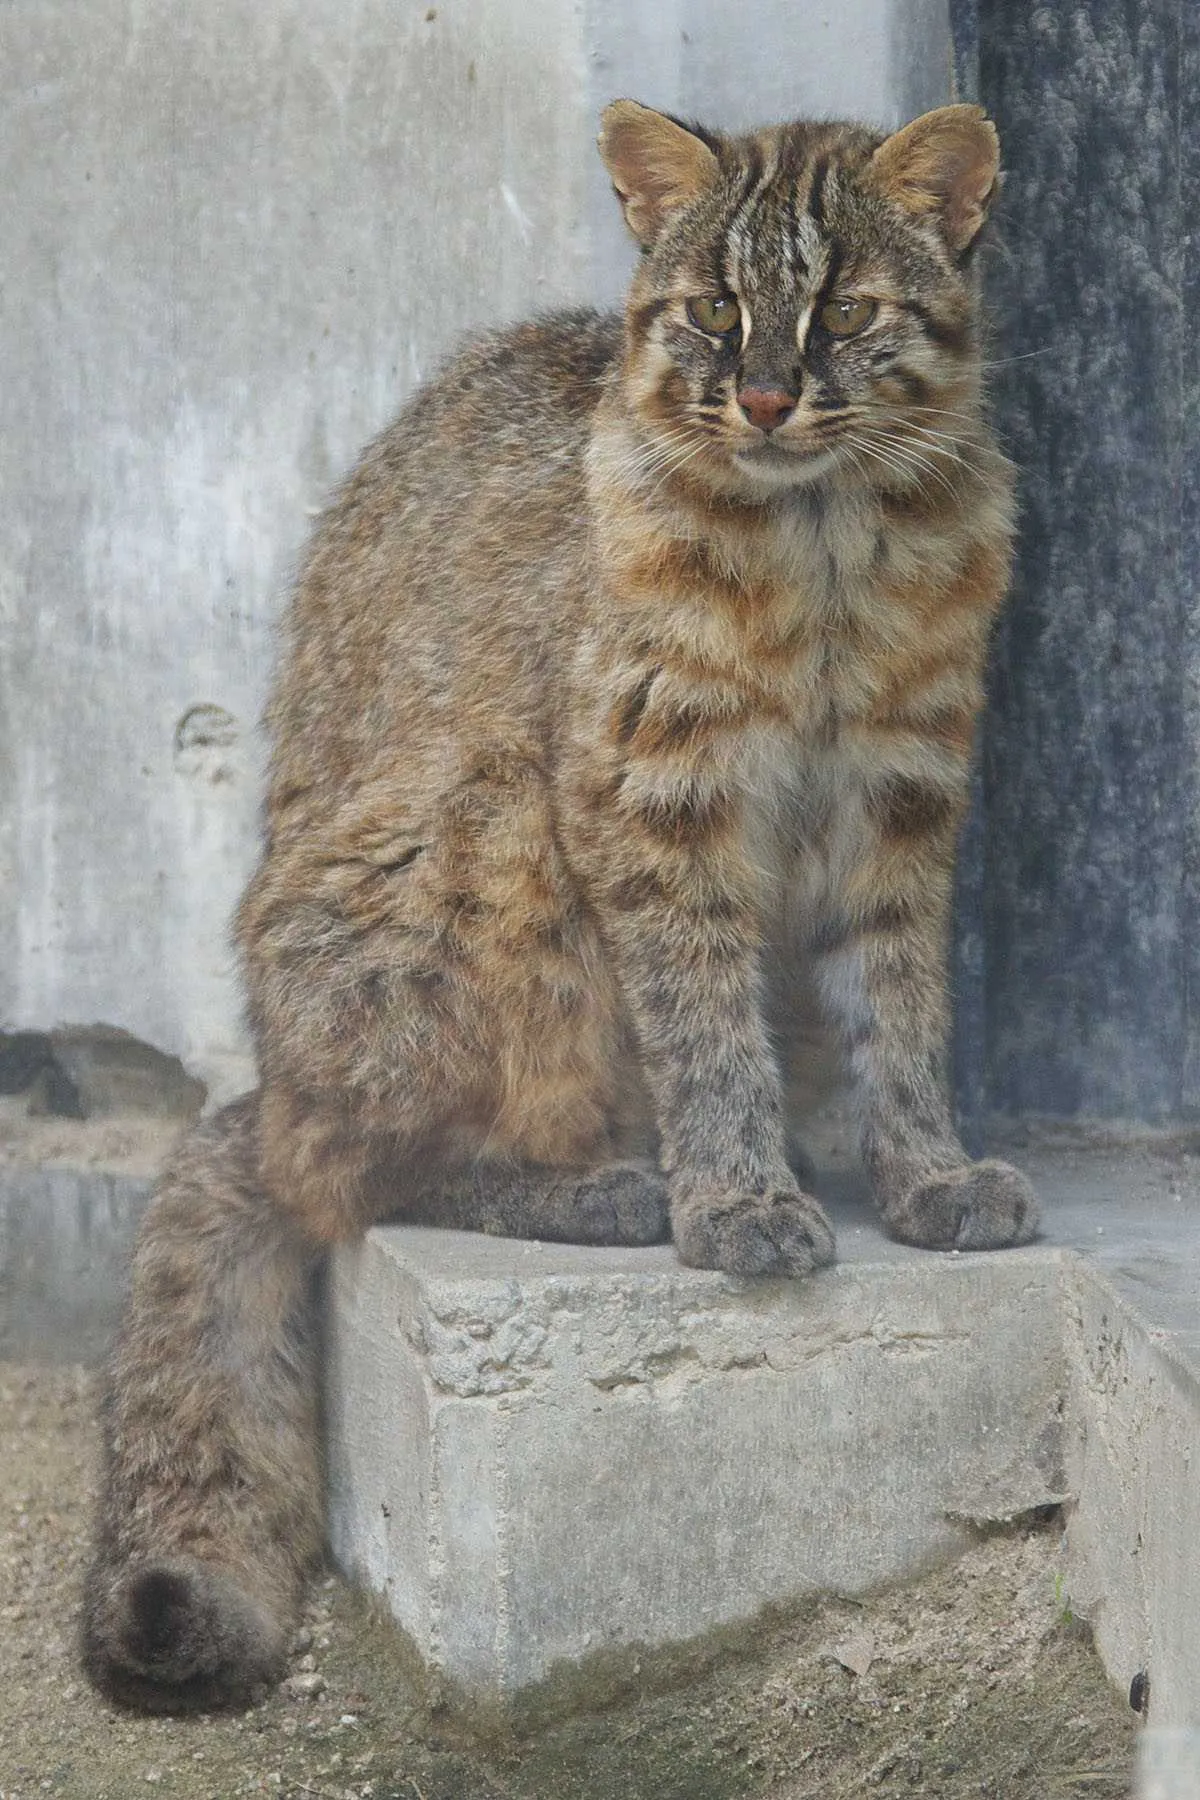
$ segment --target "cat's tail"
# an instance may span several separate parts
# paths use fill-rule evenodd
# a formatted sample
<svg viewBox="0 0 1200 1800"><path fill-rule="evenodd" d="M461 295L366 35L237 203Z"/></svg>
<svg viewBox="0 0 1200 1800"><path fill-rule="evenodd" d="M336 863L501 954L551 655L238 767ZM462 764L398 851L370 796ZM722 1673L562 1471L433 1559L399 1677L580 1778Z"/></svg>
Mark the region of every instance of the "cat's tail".
<svg viewBox="0 0 1200 1800"><path fill-rule="evenodd" d="M320 1550L323 1535L312 1250L265 1194L258 1176L257 1095L230 1105L191 1132L167 1169L144 1221L134 1259L128 1307L110 1367L104 1407L104 1461L94 1554L83 1597L82 1654L88 1676L108 1698L161 1712L246 1704L280 1676L305 1577Z"/></svg>

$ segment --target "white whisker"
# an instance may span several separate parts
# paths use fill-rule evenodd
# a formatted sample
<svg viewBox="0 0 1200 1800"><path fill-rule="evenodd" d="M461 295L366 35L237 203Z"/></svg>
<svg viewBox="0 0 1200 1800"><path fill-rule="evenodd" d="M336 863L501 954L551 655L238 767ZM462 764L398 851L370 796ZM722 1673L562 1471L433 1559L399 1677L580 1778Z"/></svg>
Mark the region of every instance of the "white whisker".
<svg viewBox="0 0 1200 1800"><path fill-rule="evenodd" d="M962 455L960 443L951 436L908 420L901 421L903 431L915 431L921 435L922 447L927 447L930 452L969 470L972 466L967 458Z"/></svg>
<svg viewBox="0 0 1200 1800"><path fill-rule="evenodd" d="M853 453L855 449L889 470L895 475L899 475L906 485L915 485L920 492L925 493L924 486L919 477L914 478L911 469L899 463L873 443L869 443L860 437L855 437L852 442L846 439L847 448Z"/></svg>
<svg viewBox="0 0 1200 1800"><path fill-rule="evenodd" d="M1041 349L1002 359L980 362L979 367L984 370L991 370L1007 367L1017 363L1042 357L1051 354L1053 347L1047 346Z"/></svg>
<svg viewBox="0 0 1200 1800"><path fill-rule="evenodd" d="M948 453L935 446L914 446L892 432L877 429L872 435L875 444L883 444L904 463L911 467L919 468L935 480L952 496L956 496L956 490L944 472L936 464L934 457L947 456L948 460L963 461L957 457L949 457Z"/></svg>

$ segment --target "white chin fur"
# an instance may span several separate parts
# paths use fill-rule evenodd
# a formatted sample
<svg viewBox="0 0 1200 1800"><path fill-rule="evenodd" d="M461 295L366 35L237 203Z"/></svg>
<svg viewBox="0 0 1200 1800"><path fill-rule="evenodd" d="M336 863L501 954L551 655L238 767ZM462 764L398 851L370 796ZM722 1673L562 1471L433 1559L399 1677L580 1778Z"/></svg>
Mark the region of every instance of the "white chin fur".
<svg viewBox="0 0 1200 1800"><path fill-rule="evenodd" d="M827 475L834 467L837 460L835 450L826 450L811 456L765 457L752 451L735 451L732 460L741 475L764 487L774 489L809 485Z"/></svg>

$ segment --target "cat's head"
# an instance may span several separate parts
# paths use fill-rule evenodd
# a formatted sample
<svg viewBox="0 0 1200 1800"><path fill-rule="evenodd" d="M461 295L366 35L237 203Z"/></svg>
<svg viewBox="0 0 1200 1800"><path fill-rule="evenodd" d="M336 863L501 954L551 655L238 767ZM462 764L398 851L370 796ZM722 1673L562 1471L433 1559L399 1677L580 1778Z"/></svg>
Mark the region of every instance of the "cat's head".
<svg viewBox="0 0 1200 1800"><path fill-rule="evenodd" d="M887 138L852 124L796 123L729 138L622 99L605 111L599 147L642 255L627 308L626 399L648 439L644 469L657 480L676 468L719 488L751 495L835 477L894 487L924 487L941 478L977 398L978 359L973 288L965 269L997 182L999 146L994 128L978 107L959 105L939 108Z"/></svg>

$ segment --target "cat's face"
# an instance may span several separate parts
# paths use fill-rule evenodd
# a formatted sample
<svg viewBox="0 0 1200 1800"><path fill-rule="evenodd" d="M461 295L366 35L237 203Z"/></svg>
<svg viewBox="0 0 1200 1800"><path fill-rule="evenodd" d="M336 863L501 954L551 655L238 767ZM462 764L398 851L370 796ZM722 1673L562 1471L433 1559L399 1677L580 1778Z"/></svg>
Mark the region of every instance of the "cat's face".
<svg viewBox="0 0 1200 1800"><path fill-rule="evenodd" d="M701 132L627 101L607 111L600 146L644 254L629 299L625 392L646 435L645 477L660 481L676 469L729 491L755 494L835 477L895 488L936 485L974 402L979 374L972 295L962 264L982 221L997 172L995 132L974 107L946 107L885 140L856 126L795 124L732 140Z"/></svg>

